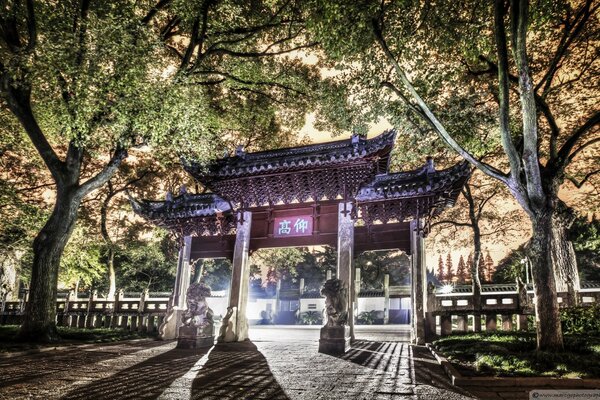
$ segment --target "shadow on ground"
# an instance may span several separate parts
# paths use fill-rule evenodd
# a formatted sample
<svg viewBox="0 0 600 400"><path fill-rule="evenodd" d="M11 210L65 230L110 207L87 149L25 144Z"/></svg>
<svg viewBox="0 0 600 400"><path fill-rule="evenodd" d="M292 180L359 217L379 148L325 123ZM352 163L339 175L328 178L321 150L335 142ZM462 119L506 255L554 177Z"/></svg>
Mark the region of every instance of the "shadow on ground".
<svg viewBox="0 0 600 400"><path fill-rule="evenodd" d="M339 358L361 366L389 373L389 381L399 387L409 383L415 385L416 395L420 388L431 387L441 389L459 394L468 395L465 391L452 385L445 373L427 348L420 346L414 346L407 343L397 342L383 342L364 340L353 341L351 350Z"/></svg>
<svg viewBox="0 0 600 400"><path fill-rule="evenodd" d="M391 355L402 347L404 343L394 342L382 342L363 340L357 340L352 343L352 348L345 354L339 357L339 358L361 366L388 372L390 370L392 359Z"/></svg>
<svg viewBox="0 0 600 400"><path fill-rule="evenodd" d="M185 374L209 349L174 349L157 355L108 377L94 381L87 385L80 387L65 395L62 399L74 400L79 399L83 400L94 399L155 399L178 378Z"/></svg>
<svg viewBox="0 0 600 400"><path fill-rule="evenodd" d="M0 369L3 373L0 376L0 388L6 388L12 385L20 385L35 384L41 380L63 372L66 366L73 371L77 371L90 365L114 358L117 354L114 348L119 347L123 351L123 344L119 343L112 344L102 344L102 349L98 350L88 351L82 353L81 348L76 347L53 352L45 353L43 357L35 354L19 357L17 363L15 358L0 359ZM131 343L130 348L127 348L123 353L127 354L140 350L135 343ZM146 344L147 348L161 346L165 343L156 341L156 343ZM90 345L93 349L96 345ZM35 367L32 367L32 363L35 363Z"/></svg>
<svg viewBox="0 0 600 400"><path fill-rule="evenodd" d="M210 354L208 360L196 377L192 386L192 399L197 400L236 399L258 399L289 400L285 393L274 377L264 356L251 341L234 343L221 343L216 345Z"/></svg>

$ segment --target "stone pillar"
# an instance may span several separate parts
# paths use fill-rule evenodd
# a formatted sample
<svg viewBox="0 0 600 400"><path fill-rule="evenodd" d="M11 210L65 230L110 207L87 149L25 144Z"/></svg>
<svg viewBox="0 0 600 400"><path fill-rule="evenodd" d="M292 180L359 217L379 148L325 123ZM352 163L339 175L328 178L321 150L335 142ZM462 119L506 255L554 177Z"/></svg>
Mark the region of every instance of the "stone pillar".
<svg viewBox="0 0 600 400"><path fill-rule="evenodd" d="M424 240L422 234L422 222L418 219L410 222L411 249L412 269L412 286L411 290L412 304L412 316L411 320L412 330L412 339L413 343L421 345L425 344L425 338L426 334L425 329L426 297L426 278L425 251Z"/></svg>
<svg viewBox="0 0 600 400"><path fill-rule="evenodd" d="M354 289L352 294L351 303L354 305L353 310L353 317L354 317L353 321L354 323L358 316L358 306L359 296L361 288L361 268L355 268L354 271L354 285L353 283ZM354 336L352 338L354 341Z"/></svg>
<svg viewBox="0 0 600 400"><path fill-rule="evenodd" d="M502 326L502 330L505 331L512 331L513 325L512 319L512 315L508 314L504 314L501 316Z"/></svg>
<svg viewBox="0 0 600 400"><path fill-rule="evenodd" d="M238 213L238 218L236 238L233 257L233 265L229 296L229 303L227 313L223 320L218 339L219 342L232 342L243 341L248 338L248 324L246 313L248 299L249 279L249 268L248 257L251 231L251 224L252 216L251 212L246 211Z"/></svg>
<svg viewBox="0 0 600 400"><path fill-rule="evenodd" d="M186 305L186 293L190 283L190 275L191 271L190 266L190 258L192 237L187 235L184 239L184 244L180 250L176 278L173 303L179 309L185 309Z"/></svg>
<svg viewBox="0 0 600 400"><path fill-rule="evenodd" d="M185 236L183 240L183 244L179 250L179 255L174 288L172 297L169 302L167 314L163 323L159 328L159 337L164 340L171 340L176 338L179 326L181 326L181 316L186 306L186 292L190 282L190 260L192 236Z"/></svg>
<svg viewBox="0 0 600 400"><path fill-rule="evenodd" d="M496 321L497 315L495 314L486 314L486 332L491 332L496 331L497 327L497 323Z"/></svg>
<svg viewBox="0 0 600 400"><path fill-rule="evenodd" d="M528 329L528 320L527 315L526 315L521 314L517 315L517 330L522 331L527 331Z"/></svg>
<svg viewBox="0 0 600 400"><path fill-rule="evenodd" d="M440 317L441 333L442 336L450 335L452 332L452 319L451 315L441 315Z"/></svg>
<svg viewBox="0 0 600 400"><path fill-rule="evenodd" d="M281 283L281 279L278 279L277 281L276 288L275 307L275 315L278 315L279 311L280 313L281 304L280 299Z"/></svg>
<svg viewBox="0 0 600 400"><path fill-rule="evenodd" d="M481 321L482 317L480 313L474 313L473 318L473 332L481 332L482 330L481 325Z"/></svg>
<svg viewBox="0 0 600 400"><path fill-rule="evenodd" d="M69 304L72 299L72 290L70 290L67 294L64 305L63 314L62 319L63 317L62 325L65 326L70 326L70 318L69 309L70 305Z"/></svg>
<svg viewBox="0 0 600 400"><path fill-rule="evenodd" d="M337 278L331 280L328 272L328 279L323 286L321 293L326 295L327 321L325 326L320 329L319 352L334 355L343 354L349 350L351 341L354 335L354 306L353 302L355 291L355 287L353 279L353 268L354 222L350 216L352 203L339 203L338 213Z"/></svg>
<svg viewBox="0 0 600 400"><path fill-rule="evenodd" d="M436 296L434 292L433 284L428 287L427 295L427 309L425 322L427 326L427 331L432 337L437 335L436 322L436 317L433 313L436 309Z"/></svg>
<svg viewBox="0 0 600 400"><path fill-rule="evenodd" d="M340 202L338 206L338 218L337 263L337 279L341 280L347 286L348 302L348 325L350 329L350 334L351 340L354 340L354 297L355 289L352 277L353 268L354 230L354 222L350 215L352 208L352 202Z"/></svg>
<svg viewBox="0 0 600 400"><path fill-rule="evenodd" d="M384 324L388 324L389 322L390 297L389 296L389 275L387 272L384 276L384 282L383 286L384 294Z"/></svg>
<svg viewBox="0 0 600 400"><path fill-rule="evenodd" d="M468 315L458 315L457 318L457 331L460 332L464 333L468 331Z"/></svg>

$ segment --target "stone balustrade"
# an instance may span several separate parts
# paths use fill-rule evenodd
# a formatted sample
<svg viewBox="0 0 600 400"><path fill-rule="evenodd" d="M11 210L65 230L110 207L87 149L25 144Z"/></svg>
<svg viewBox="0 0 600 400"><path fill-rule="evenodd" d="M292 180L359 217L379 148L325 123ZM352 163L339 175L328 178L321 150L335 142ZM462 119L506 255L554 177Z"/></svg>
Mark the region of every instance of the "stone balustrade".
<svg viewBox="0 0 600 400"><path fill-rule="evenodd" d="M528 328L528 316L534 314L533 305L533 291L531 285L527 288L527 297L519 296L516 285L501 285L487 284L482 287L481 303L478 311L474 305L470 286L453 286L451 293L442 293L442 288L438 288L427 294L427 324L429 332L445 335L455 332L465 332L479 326L488 331L517 329L524 330ZM125 293L118 291L114 301L99 297L93 292L86 298L75 298L74 293L59 293L56 304L57 310L57 322L58 326L120 328L136 331L156 332L166 315L169 299L169 293ZM559 293L558 299L561 309L576 303L583 306L600 304L600 283L588 283L584 282L577 294L577 302L571 300L566 293ZM4 301L0 303L0 325L20 324L26 301L21 299L14 301ZM390 294L406 296L407 287L389 287ZM225 292L215 292L216 298L226 296ZM368 300L379 300L384 304L384 297L373 297Z"/></svg>
<svg viewBox="0 0 600 400"><path fill-rule="evenodd" d="M442 288L438 288L434 291L428 293L427 308L427 321L429 332L444 336L456 332L478 331L478 327L483 326L482 330L493 331L500 329L504 331L528 329L528 316L534 314L534 296L531 284L520 296L515 285L483 285L480 300L480 306L476 307L471 291L470 286L457 286L448 293L444 293ZM596 283L584 284L581 289L576 293L577 299L570 299L568 293L558 293L558 301L561 308L566 308L576 304L582 306L589 306L600 303L600 284Z"/></svg>
<svg viewBox="0 0 600 400"><path fill-rule="evenodd" d="M75 298L72 291L66 295L59 295L56 302L57 318L57 325L84 328L120 328L143 332L156 332L166 316L169 299L168 295L160 293L158 297L150 297L149 292L143 292L136 297L126 297L123 291L118 291L114 300L99 298L95 292L91 293L88 298ZM0 324L20 324L25 305L23 300L17 301L6 301L1 304L0 313ZM133 295L127 292L128 296Z"/></svg>

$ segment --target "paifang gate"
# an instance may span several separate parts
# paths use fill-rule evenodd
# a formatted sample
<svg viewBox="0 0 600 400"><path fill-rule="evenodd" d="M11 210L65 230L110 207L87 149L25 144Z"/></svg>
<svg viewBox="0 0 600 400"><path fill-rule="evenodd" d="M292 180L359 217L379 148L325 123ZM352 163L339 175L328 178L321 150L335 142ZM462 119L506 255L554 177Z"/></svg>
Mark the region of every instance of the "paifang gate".
<svg viewBox="0 0 600 400"><path fill-rule="evenodd" d="M412 321L413 340L421 344L425 337L426 277L424 241L430 219L455 204L458 194L470 175L469 165L463 162L444 170L436 170L430 158L423 167L415 170L395 173L388 172L390 155L394 147L395 131L391 130L371 139L356 135L347 140L290 148L250 153L238 148L233 155L205 164L183 161L184 169L210 192L191 195L184 188L176 198L168 193L166 201L132 200L133 209L151 223L169 229L179 237L182 243L173 298L166 324L159 330L164 337L176 337L178 313L185 307L185 292L189 285L190 260L225 257L232 260L233 268L229 302L231 313L228 320L230 332L218 339L224 341L241 341L247 338L246 308L248 297L249 253L261 248L327 245L337 248L337 277L347 286L348 318L351 335L353 327L352 305L355 301L353 254L367 250L399 249L412 256Z"/></svg>

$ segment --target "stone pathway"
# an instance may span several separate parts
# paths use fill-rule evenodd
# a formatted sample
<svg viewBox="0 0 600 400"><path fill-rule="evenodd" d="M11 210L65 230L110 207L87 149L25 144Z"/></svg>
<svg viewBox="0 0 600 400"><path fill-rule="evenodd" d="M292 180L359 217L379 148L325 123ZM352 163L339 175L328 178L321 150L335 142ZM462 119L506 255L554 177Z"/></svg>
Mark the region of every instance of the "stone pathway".
<svg viewBox="0 0 600 400"><path fill-rule="evenodd" d="M395 341L402 337L397 331L377 332L359 331L353 349L342 357L334 357L317 353L318 329L274 329L251 329L251 342L220 345L204 350L177 350L174 342L142 341L103 345L94 345L29 355L17 358L0 358L0 399L199 399L272 399L277 400L332 399L441 399L448 400L472 398L466 391L453 387L427 349Z"/></svg>

